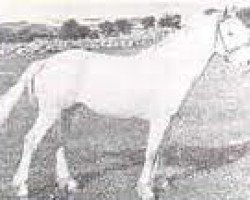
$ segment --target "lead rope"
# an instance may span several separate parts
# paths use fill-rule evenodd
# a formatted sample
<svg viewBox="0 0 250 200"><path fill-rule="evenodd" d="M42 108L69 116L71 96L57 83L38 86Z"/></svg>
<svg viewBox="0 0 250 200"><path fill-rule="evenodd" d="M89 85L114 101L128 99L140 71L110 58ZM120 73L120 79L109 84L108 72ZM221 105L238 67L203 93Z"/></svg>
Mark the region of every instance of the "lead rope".
<svg viewBox="0 0 250 200"><path fill-rule="evenodd" d="M218 22L218 35L220 38L224 49L226 53L229 53L229 49L228 49L223 36L221 30L220 24Z"/></svg>

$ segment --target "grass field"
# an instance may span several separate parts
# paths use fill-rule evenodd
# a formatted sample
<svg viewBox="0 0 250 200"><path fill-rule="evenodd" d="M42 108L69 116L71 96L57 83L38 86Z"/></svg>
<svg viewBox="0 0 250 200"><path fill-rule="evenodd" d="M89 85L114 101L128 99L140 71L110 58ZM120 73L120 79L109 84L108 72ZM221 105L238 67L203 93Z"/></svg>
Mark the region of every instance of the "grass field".
<svg viewBox="0 0 250 200"><path fill-rule="evenodd" d="M250 94L250 75L241 76L241 69L229 65L216 55L203 74L196 82L177 114L173 119L169 133L171 140L166 136L163 142L160 153L161 157L160 175L157 181L157 186L167 178L172 184L164 189L158 188L159 199L180 200L246 200L250 199L249 186L246 181L250 173L250 143L227 146L231 140L246 140L248 134L250 137L250 105L248 101ZM82 105L77 105L68 113L64 113L63 116L69 116L72 126L66 127L62 122L63 130L60 134L58 130L59 120L53 127L46 136L33 157L28 180L30 196L36 198L41 197L49 200L53 196L66 200L64 191L59 191L55 185L55 152L58 146L62 144L66 146L67 158L72 175L80 184L79 194L74 195L75 199L92 200L106 199L129 200L138 199L135 189L135 185L141 171L146 144L148 125L146 121L135 119L119 120L98 115ZM36 106L29 103L25 93L13 111L8 121L0 130L0 199L13 196L14 192L11 187L11 182L21 156L23 137L34 121L37 114ZM15 83L18 77L28 65L29 60L22 58L0 60L0 71L13 71L18 76L0 76L0 94L4 93L11 85ZM169 176L164 175L166 170L172 171Z"/></svg>

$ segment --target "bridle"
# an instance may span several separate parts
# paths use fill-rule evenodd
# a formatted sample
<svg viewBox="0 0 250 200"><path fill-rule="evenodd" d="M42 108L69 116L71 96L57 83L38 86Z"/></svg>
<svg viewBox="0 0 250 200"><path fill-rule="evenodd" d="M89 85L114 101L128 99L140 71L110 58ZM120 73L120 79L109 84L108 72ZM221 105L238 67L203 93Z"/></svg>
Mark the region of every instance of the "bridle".
<svg viewBox="0 0 250 200"><path fill-rule="evenodd" d="M214 42L214 49L215 49L217 44L219 40L219 38L221 42L225 52L228 53L230 51L227 46L224 38L222 34L221 27L221 23L222 23L226 20L224 19L222 20L217 20L216 25L215 33Z"/></svg>
<svg viewBox="0 0 250 200"><path fill-rule="evenodd" d="M221 43L223 48L226 55L227 56L228 56L233 53L239 50L244 46L248 46L250 44L249 42L247 43L241 44L231 49L229 49L226 43L221 30L221 23L225 22L229 17L228 15L224 13L223 15L223 19L221 19L217 20L216 25L214 41L214 49L216 49L216 46L219 40L220 40Z"/></svg>

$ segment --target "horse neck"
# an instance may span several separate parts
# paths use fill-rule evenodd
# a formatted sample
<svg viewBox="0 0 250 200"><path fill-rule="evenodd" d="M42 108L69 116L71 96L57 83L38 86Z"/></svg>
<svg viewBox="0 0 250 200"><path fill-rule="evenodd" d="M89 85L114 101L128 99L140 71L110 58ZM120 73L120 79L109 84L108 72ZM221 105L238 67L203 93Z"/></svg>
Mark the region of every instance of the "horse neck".
<svg viewBox="0 0 250 200"><path fill-rule="evenodd" d="M144 57L145 56L158 56L169 59L169 54L172 55L174 50L181 55L181 51L182 52L193 53L190 55L200 56L200 57L204 56L208 56L213 53L215 28L216 26L216 17L212 16L196 15L187 20L184 27L180 30L176 31L176 33L172 33L164 40L155 45L153 45L149 48L143 51L140 55ZM195 51L190 52L190 47L198 47L191 49Z"/></svg>
<svg viewBox="0 0 250 200"><path fill-rule="evenodd" d="M214 39L216 24L216 19L211 16L211 18L203 20L200 19L199 22L194 23L188 25L170 38L162 42L162 46L155 48L154 51L151 48L151 53L147 52L147 56L142 57L145 59L147 57L152 58L160 63L156 67L156 63L153 67L158 69L156 70L161 70L167 77L171 70L172 76L183 77L179 80L185 80L185 85L189 85L193 81L194 77L199 76L207 65L210 58L214 52Z"/></svg>

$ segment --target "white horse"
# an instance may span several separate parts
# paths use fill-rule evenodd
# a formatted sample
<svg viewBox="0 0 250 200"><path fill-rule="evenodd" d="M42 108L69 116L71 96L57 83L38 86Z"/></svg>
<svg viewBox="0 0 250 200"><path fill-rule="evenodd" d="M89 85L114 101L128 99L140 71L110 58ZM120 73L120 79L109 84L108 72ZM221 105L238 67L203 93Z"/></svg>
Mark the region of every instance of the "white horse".
<svg viewBox="0 0 250 200"><path fill-rule="evenodd" d="M134 56L124 57L111 56L78 50L73 50L60 53L41 61L34 62L21 77L17 84L10 88L8 92L0 98L0 124L7 119L12 108L16 103L26 87L31 88L39 103L39 114L35 124L25 137L22 157L18 168L13 180L13 184L16 188L19 196L28 196L27 180L32 155L50 127L61 114L62 109L68 108L76 103L82 103L98 113L122 118L137 117L149 120L150 128L144 166L137 187L139 195L143 200L153 199L152 183L156 161L157 152L165 130L169 123L171 116L177 112L180 105L195 77L199 76L211 56L216 50L224 55L229 51L244 45L248 42L247 29L235 15L235 11L218 11L214 10L208 15L201 13L193 16L186 22L186 26L179 31L160 43L158 47L154 46ZM70 175L64 153L64 147L59 147L57 154L57 180L67 185L72 191L78 184Z"/></svg>

